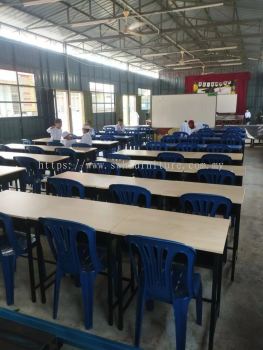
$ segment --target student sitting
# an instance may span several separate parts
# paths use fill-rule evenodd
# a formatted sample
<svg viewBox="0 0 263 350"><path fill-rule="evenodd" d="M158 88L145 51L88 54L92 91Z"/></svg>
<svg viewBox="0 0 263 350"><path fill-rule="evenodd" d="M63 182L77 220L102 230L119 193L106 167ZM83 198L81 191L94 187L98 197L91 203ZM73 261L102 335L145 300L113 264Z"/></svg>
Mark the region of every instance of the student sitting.
<svg viewBox="0 0 263 350"><path fill-rule="evenodd" d="M188 134L189 136L191 133L191 131L188 124L187 120L185 120L182 124L180 128L180 132L184 132Z"/></svg>
<svg viewBox="0 0 263 350"><path fill-rule="evenodd" d="M55 119L54 125L50 126L46 131L50 134L50 141L60 141L62 136L62 120L60 119Z"/></svg>
<svg viewBox="0 0 263 350"><path fill-rule="evenodd" d="M118 122L115 127L115 131L118 132L123 132L125 131L125 127L123 123L123 119L118 119Z"/></svg>
<svg viewBox="0 0 263 350"><path fill-rule="evenodd" d="M63 138L62 142L65 147L71 147L74 142L75 142L75 139L72 133L71 135L70 133L66 131L62 133L62 138Z"/></svg>
<svg viewBox="0 0 263 350"><path fill-rule="evenodd" d="M92 124L90 120L87 120L87 124L85 125L88 125L90 127L89 132L91 136L95 136L96 134L95 129L91 126Z"/></svg>
<svg viewBox="0 0 263 350"><path fill-rule="evenodd" d="M189 134L191 134L196 131L195 123L194 120L189 120L188 122L189 130Z"/></svg>
<svg viewBox="0 0 263 350"><path fill-rule="evenodd" d="M81 141L79 142L87 144L91 146L92 144L92 136L91 131L92 129L90 125L86 124L85 124L82 129L83 131L83 136L81 137Z"/></svg>

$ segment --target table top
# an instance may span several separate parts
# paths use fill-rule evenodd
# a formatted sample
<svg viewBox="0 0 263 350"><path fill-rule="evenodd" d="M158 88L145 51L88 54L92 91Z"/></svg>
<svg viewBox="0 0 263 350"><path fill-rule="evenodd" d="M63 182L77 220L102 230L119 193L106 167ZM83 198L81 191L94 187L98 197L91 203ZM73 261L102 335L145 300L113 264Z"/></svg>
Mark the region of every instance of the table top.
<svg viewBox="0 0 263 350"><path fill-rule="evenodd" d="M111 203L71 198L67 198L22 192L12 191L4 191L0 193L0 212L19 218L36 220L40 217L49 217L73 221L93 227L95 230L121 236L129 234L135 234L172 240L191 246L196 249L213 253L223 254L230 221L222 218L215 218L172 212Z"/></svg>
<svg viewBox="0 0 263 350"><path fill-rule="evenodd" d="M128 155L126 156L135 157L144 157L155 158L159 155L158 154L163 152L165 151L161 151L141 150L129 150L125 149L125 150L118 151L117 154ZM212 153L210 152L184 152L176 151L176 153L182 154L186 159L201 159L203 155L210 154ZM242 161L243 157L243 153L218 153L227 155L234 161Z"/></svg>
<svg viewBox="0 0 263 350"><path fill-rule="evenodd" d="M96 140L92 140L92 145L117 145L118 143L118 141L110 141ZM50 138L40 138L38 139L31 140L36 144L39 142L42 143L46 143L46 144L51 141ZM76 138L76 143L80 142L77 139Z"/></svg>
<svg viewBox="0 0 263 350"><path fill-rule="evenodd" d="M0 177L2 176L6 176L12 174L21 172L25 170L26 169L22 167L8 166L0 166Z"/></svg>
<svg viewBox="0 0 263 350"><path fill-rule="evenodd" d="M124 160L108 159L101 157L97 157L97 161L107 161L116 164L121 168L126 169L132 169L140 164L145 164L149 165L160 166L164 168L167 172L176 173L188 173L192 174L196 173L199 169L214 169L227 170L233 172L237 176L241 177L245 176L246 167L239 165L219 165L215 164L195 163L177 163L161 161L133 160Z"/></svg>
<svg viewBox="0 0 263 350"><path fill-rule="evenodd" d="M69 148L73 150L78 153L82 153L84 154L96 151L97 149L98 148L86 147L70 147L58 146L54 146L40 145L36 147L42 148L41 149L45 152L55 152L55 149L58 148ZM10 149L15 150L24 150L26 146L30 146L30 145L11 143L10 144L6 144Z"/></svg>
<svg viewBox="0 0 263 350"><path fill-rule="evenodd" d="M34 159L41 163L54 163L66 160L70 157L66 156L54 155L36 154L19 152L8 152L2 151L4 152L0 152L0 156L7 160L13 160L14 157L21 157L21 156L33 158Z"/></svg>
<svg viewBox="0 0 263 350"><path fill-rule="evenodd" d="M192 182L168 180L150 179L114 175L110 175L87 173L65 172L53 177L76 180L85 186L100 189L108 189L111 184L123 184L139 186L147 189L154 195L170 197L179 197L187 193L201 193L219 195L229 198L234 204L242 204L244 200L245 189L244 186L236 186L212 184Z"/></svg>

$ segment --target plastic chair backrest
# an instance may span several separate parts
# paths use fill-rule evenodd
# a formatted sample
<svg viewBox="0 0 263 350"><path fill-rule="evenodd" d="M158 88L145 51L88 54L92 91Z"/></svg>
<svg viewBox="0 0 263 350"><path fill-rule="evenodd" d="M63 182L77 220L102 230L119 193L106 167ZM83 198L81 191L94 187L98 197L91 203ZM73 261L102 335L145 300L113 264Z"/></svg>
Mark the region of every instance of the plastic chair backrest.
<svg viewBox="0 0 263 350"><path fill-rule="evenodd" d="M113 134L109 133L105 133L103 136L102 134L100 139L103 141L116 141L116 140Z"/></svg>
<svg viewBox="0 0 263 350"><path fill-rule="evenodd" d="M167 145L165 143L161 142L150 142L146 143L146 149L149 150L167 150Z"/></svg>
<svg viewBox="0 0 263 350"><path fill-rule="evenodd" d="M231 152L231 150L227 145L223 144L208 144L206 148L206 151L209 152L213 152L218 153L216 152L220 153L220 152L224 153Z"/></svg>
<svg viewBox="0 0 263 350"><path fill-rule="evenodd" d="M21 189L24 190L26 189L26 184L32 185L33 187L33 192L40 193L41 191L41 182L42 178L41 167L38 161L32 158L28 157L21 156L18 156L14 157L15 162L20 166L26 168L26 171L22 173L21 180Z"/></svg>
<svg viewBox="0 0 263 350"><path fill-rule="evenodd" d="M49 178L48 177L47 182L50 187L51 193L54 195L62 197L70 197L77 196L84 200L85 196L85 188L82 184L77 181L69 179L53 178Z"/></svg>
<svg viewBox="0 0 263 350"><path fill-rule="evenodd" d="M161 152L163 153L159 153L157 157L157 161L174 162L176 162L183 163L185 160L184 156L178 153L174 152Z"/></svg>
<svg viewBox="0 0 263 350"><path fill-rule="evenodd" d="M21 139L22 144L31 145L32 144L32 140L28 139Z"/></svg>
<svg viewBox="0 0 263 350"><path fill-rule="evenodd" d="M29 153L38 154L43 154L45 153L43 149L40 147L32 145L28 145L30 146L25 146L25 150Z"/></svg>
<svg viewBox="0 0 263 350"><path fill-rule="evenodd" d="M226 135L222 137L222 143L224 143L228 145L242 145L243 143L243 138L238 135L227 133Z"/></svg>
<svg viewBox="0 0 263 350"><path fill-rule="evenodd" d="M204 129L199 129L197 132L198 136L203 137L213 137L214 135L214 131L212 129L208 128L202 128Z"/></svg>
<svg viewBox="0 0 263 350"><path fill-rule="evenodd" d="M55 141L57 140L53 141L50 141L46 144L49 146L63 146L63 144L59 141Z"/></svg>
<svg viewBox="0 0 263 350"><path fill-rule="evenodd" d="M166 178L166 170L160 166L152 164L138 164L134 166L134 173L136 177L145 178L164 179Z"/></svg>
<svg viewBox="0 0 263 350"><path fill-rule="evenodd" d="M197 133L193 133L195 134L191 134L186 140L183 141L189 143L198 144L202 143L202 139L201 139L200 135L197 134Z"/></svg>
<svg viewBox="0 0 263 350"><path fill-rule="evenodd" d="M176 143L177 142L183 141L188 138L189 135L185 132L174 132L172 136L174 137Z"/></svg>
<svg viewBox="0 0 263 350"><path fill-rule="evenodd" d="M106 158L109 159L124 160L131 160L131 157L127 155L120 154L114 153L108 153L107 155L106 153Z"/></svg>
<svg viewBox="0 0 263 350"><path fill-rule="evenodd" d="M118 203L123 204L138 206L142 203L144 207L149 208L151 207L151 193L146 189L142 187L130 185L117 184L114 184L110 185L109 189L113 197L113 200Z"/></svg>
<svg viewBox="0 0 263 350"><path fill-rule="evenodd" d="M43 226L45 234L47 237L49 244L57 263L57 267L61 272L69 274L77 275L84 271L99 273L101 265L97 255L96 244L96 233L94 229L84 225L71 221L48 218L39 218L40 222Z"/></svg>
<svg viewBox="0 0 263 350"><path fill-rule="evenodd" d="M197 151L198 147L198 145L194 143L191 143L184 142L177 144L175 148L178 151L193 152Z"/></svg>
<svg viewBox="0 0 263 350"><path fill-rule="evenodd" d="M11 149L7 146L3 144L1 144L0 147L0 151L11 151Z"/></svg>
<svg viewBox="0 0 263 350"><path fill-rule="evenodd" d="M231 200L225 197L221 196L206 194L193 193L189 193L181 196L179 202L180 200L180 205L182 212L189 213L197 215L208 216L214 217L219 214L223 216L226 220L231 214L232 208L232 204Z"/></svg>
<svg viewBox="0 0 263 350"><path fill-rule="evenodd" d="M4 236L2 234L1 237L3 240L3 237L7 239L7 242L4 243L6 243L11 247L17 255L21 254L22 250L19 245L17 238L15 234L14 229L12 218L10 216L0 212L0 224L3 230ZM1 255L1 248L0 250L0 257ZM0 260L1 262L1 257Z"/></svg>
<svg viewBox="0 0 263 350"><path fill-rule="evenodd" d="M225 170L213 169L200 169L197 173L198 180L202 182L215 184L219 184L234 185L235 183L235 175L233 172Z"/></svg>
<svg viewBox="0 0 263 350"><path fill-rule="evenodd" d="M86 144L88 143L84 143L78 142L80 143L76 143L72 144L72 147L81 148L89 148L93 145Z"/></svg>
<svg viewBox="0 0 263 350"><path fill-rule="evenodd" d="M186 261L185 268L185 285L184 296L191 297L194 295L193 284L194 262L195 264L196 253L194 249L176 242L148 237L136 236L126 236L129 246L129 253L137 281L149 299L154 298L171 303L176 297L176 292L180 290L180 285L177 285L177 279L180 280L180 276L176 277L176 269L175 260L177 256L184 257ZM138 268L138 261L137 257L138 255L141 266L140 271Z"/></svg>
<svg viewBox="0 0 263 350"><path fill-rule="evenodd" d="M115 133L115 127L104 127L104 130L106 133L113 134Z"/></svg>
<svg viewBox="0 0 263 350"><path fill-rule="evenodd" d="M207 154L203 155L200 162L202 163L211 164L226 164L230 165L232 163L232 159L228 155L220 154L216 154L210 153L212 154Z"/></svg>
<svg viewBox="0 0 263 350"><path fill-rule="evenodd" d="M87 165L87 171L93 173L109 175L120 175L120 169L117 164L105 161L96 161L92 163Z"/></svg>
<svg viewBox="0 0 263 350"><path fill-rule="evenodd" d="M162 143L169 143L173 144L171 143L176 143L176 140L174 136L170 135L166 135L162 137L161 140Z"/></svg>

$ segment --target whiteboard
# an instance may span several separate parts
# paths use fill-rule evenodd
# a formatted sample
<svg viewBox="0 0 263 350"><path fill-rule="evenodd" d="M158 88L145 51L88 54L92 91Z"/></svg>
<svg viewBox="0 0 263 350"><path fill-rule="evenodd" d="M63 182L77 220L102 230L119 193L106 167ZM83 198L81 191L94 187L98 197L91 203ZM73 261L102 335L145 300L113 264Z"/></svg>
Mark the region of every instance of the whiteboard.
<svg viewBox="0 0 263 350"><path fill-rule="evenodd" d="M219 94L218 96L217 94L217 112L220 113L236 113L237 103L237 94L233 94L223 95Z"/></svg>
<svg viewBox="0 0 263 350"><path fill-rule="evenodd" d="M176 95L164 95L152 96L152 126L159 128L179 128L185 120L194 120L196 124L196 122L202 122L209 125L211 127L215 127L216 101L216 96L209 96L206 94L178 94Z"/></svg>

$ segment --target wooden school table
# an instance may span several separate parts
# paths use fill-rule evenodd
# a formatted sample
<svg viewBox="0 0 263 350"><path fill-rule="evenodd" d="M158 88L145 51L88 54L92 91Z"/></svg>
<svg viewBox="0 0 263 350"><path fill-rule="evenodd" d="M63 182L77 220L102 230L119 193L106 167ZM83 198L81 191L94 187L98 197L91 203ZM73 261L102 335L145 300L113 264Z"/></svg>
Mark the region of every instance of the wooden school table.
<svg viewBox="0 0 263 350"><path fill-rule="evenodd" d="M5 191L0 193L0 211L13 217L28 220L36 221L41 217L49 217L73 221L93 227L97 231L103 232L120 238L129 234L137 234L176 241L191 246L197 250L209 253L213 259L213 268L211 310L209 337L209 349L212 349L216 323L219 314L222 271L222 258L226 242L230 221L222 218L214 218L150 209L141 208L132 206L116 204L72 198L66 198L12 191ZM35 287L32 254L28 254L30 265L31 263L31 280L32 294L35 299ZM45 296L44 275L40 272L40 284L42 297ZM119 298L119 314L120 318L119 322L122 323L123 312L121 298ZM36 241L40 244L39 234ZM119 295L123 291L119 289ZM112 300L108 302L112 306ZM117 282L121 285L121 281Z"/></svg>
<svg viewBox="0 0 263 350"><path fill-rule="evenodd" d="M245 190L244 186L236 186L201 183L169 180L146 179L144 178L109 175L87 173L65 172L55 176L58 178L71 179L79 182L84 186L88 188L94 188L100 190L107 191L111 184L123 184L139 186L143 187L150 191L155 196L167 198L178 198L187 193L200 193L217 195L229 198L233 204L233 214L235 217L233 253L231 279L234 280L235 268L238 247L241 206L244 200Z"/></svg>
<svg viewBox="0 0 263 350"><path fill-rule="evenodd" d="M92 140L92 146L100 150L107 150L118 146L119 142L117 141L108 141L96 140ZM35 139L31 141L36 145L47 145L48 142L50 142L50 138L42 138L38 139ZM78 143L78 141L76 138L76 143Z"/></svg>
<svg viewBox="0 0 263 350"><path fill-rule="evenodd" d="M236 153L243 152L243 146L241 145L227 145L231 152ZM200 152L207 152L206 150L208 145L209 144L197 144L197 150ZM171 150L176 151L176 146L177 148L178 143L166 143L167 147L168 150L173 151ZM209 153L211 153L210 151Z"/></svg>
<svg viewBox="0 0 263 350"><path fill-rule="evenodd" d="M167 151L162 151L140 150L129 150L125 149L127 150L122 150L116 153L119 154L126 155L132 158L132 159L155 160L157 157L159 153L165 152ZM193 162L194 161L200 161L203 155L210 154L212 153L210 152L186 152L176 151L176 153L182 154L186 160ZM243 161L243 153L221 153L219 154L224 154L229 156L235 164L236 163L241 164Z"/></svg>
<svg viewBox="0 0 263 350"><path fill-rule="evenodd" d="M25 170L26 169L21 167L7 166L0 166L0 185L3 186L7 185L10 182L21 179L20 178L20 177Z"/></svg>
<svg viewBox="0 0 263 350"><path fill-rule="evenodd" d="M79 156L93 160L96 159L96 154L97 148L89 147L82 148L82 147L79 148L75 147L53 146L42 145L38 145L45 153L52 154L56 154L55 150L58 148L68 148L74 150L77 154ZM11 143L10 144L6 144L11 150L15 151L19 151L25 152L25 150L26 146L30 146L30 145Z"/></svg>
<svg viewBox="0 0 263 350"><path fill-rule="evenodd" d="M97 161L110 162L119 166L123 170L124 174L126 173L130 175L133 173L134 167L137 167L142 164L146 165L159 166L165 169L167 173L171 175L173 179L175 174L188 174L190 175L195 174L201 169L217 169L230 171L234 173L237 178L237 183L242 184L245 174L246 168L245 166L237 165L219 165L215 164L195 163L177 163L161 161L157 161L151 160L153 161L137 160L122 160L110 159L101 157L97 157ZM88 165L92 166L92 163L88 164ZM187 178L184 177L184 180L187 180Z"/></svg>

